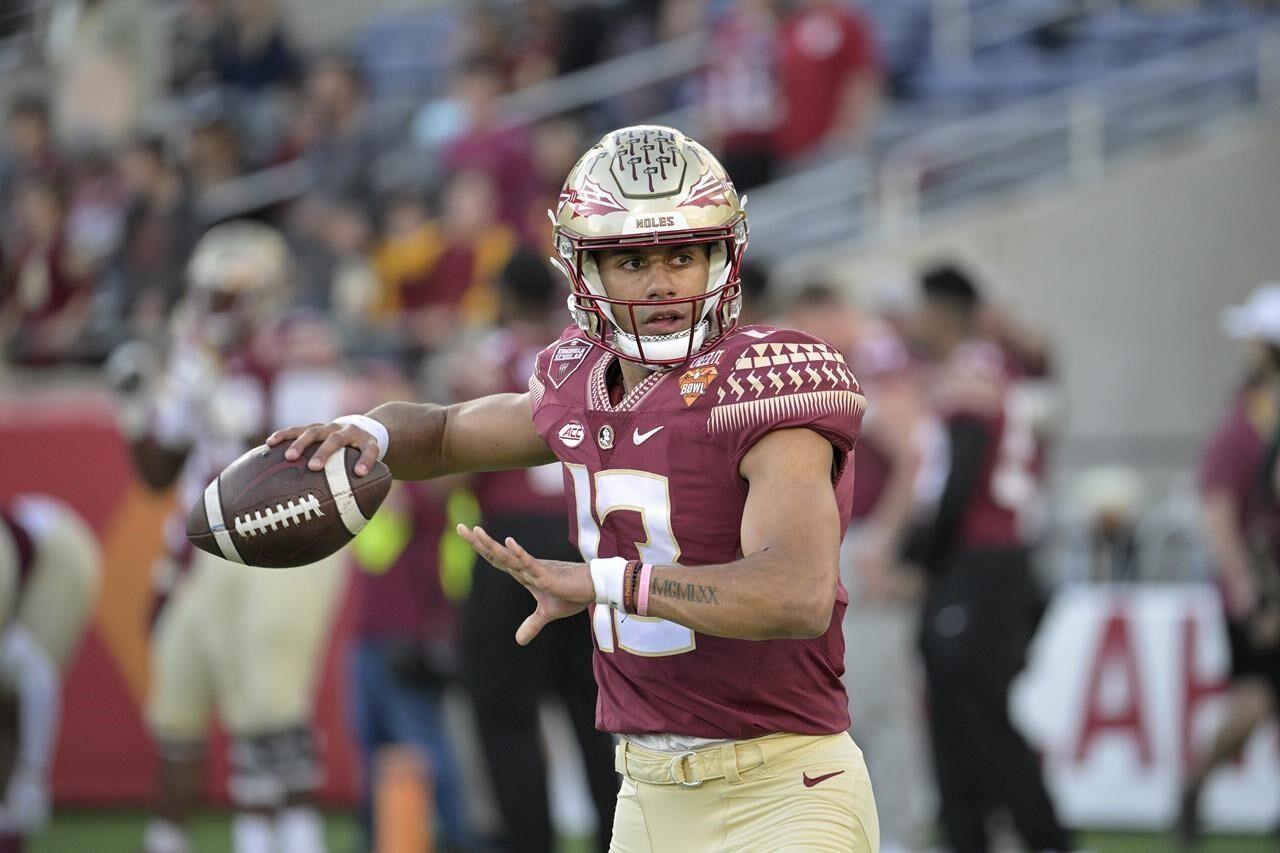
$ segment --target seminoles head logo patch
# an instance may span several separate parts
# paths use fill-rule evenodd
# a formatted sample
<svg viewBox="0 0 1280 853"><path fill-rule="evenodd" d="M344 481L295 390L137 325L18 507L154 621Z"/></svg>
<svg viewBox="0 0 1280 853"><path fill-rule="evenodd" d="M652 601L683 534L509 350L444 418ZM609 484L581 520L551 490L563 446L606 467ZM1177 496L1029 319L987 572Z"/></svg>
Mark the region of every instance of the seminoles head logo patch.
<svg viewBox="0 0 1280 853"><path fill-rule="evenodd" d="M717 368L713 365L690 369L680 377L679 386L679 392L687 406L692 406L697 399L704 394L709 386L717 377Z"/></svg>
<svg viewBox="0 0 1280 853"><path fill-rule="evenodd" d="M555 387L559 388L577 368L582 362L590 350L591 345L582 339L573 339L559 344L552 353L548 370L548 376Z"/></svg>

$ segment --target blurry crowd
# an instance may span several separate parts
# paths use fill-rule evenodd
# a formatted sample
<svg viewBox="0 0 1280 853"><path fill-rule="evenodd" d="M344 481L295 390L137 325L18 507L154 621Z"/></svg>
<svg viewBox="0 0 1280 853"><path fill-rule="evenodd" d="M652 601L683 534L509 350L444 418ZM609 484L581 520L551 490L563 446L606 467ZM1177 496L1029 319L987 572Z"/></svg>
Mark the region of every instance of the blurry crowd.
<svg viewBox="0 0 1280 853"><path fill-rule="evenodd" d="M274 2L194 0L166 8L139 0L71 0L29 12L41 25L10 37L4 56L27 65L9 88L0 174L0 353L15 366L97 362L125 339L156 336L185 291L185 264L200 233L220 221L251 216L282 228L298 261L293 306L331 318L349 351L403 359L411 368L462 330L482 328L495 320L494 276L518 250L550 254L547 217L570 165L602 130L686 107L743 189L853 145L872 120L878 93L877 50L868 24L851 6L820 0L792 4L652 2L443 6L375 17L335 51L300 48L281 5ZM706 37L706 59L686 75L597 103L528 120L513 118L503 97L553 78L695 30Z"/></svg>

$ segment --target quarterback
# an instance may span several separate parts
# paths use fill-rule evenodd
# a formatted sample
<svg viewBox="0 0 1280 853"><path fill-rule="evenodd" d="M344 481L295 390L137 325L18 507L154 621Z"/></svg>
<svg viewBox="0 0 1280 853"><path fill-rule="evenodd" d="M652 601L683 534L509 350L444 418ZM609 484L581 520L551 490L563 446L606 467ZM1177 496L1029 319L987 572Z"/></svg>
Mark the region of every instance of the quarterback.
<svg viewBox="0 0 1280 853"><path fill-rule="evenodd" d="M849 519L853 484L851 458L866 401L838 351L807 334L763 326L738 327L740 267L748 236L745 210L721 165L705 148L669 127L635 126L608 133L580 159L569 175L553 214L556 262L570 280L572 325L537 357L526 393L497 394L448 407L395 402L327 424L278 430L268 443L291 441L291 458L316 442L313 469L344 445L361 450L357 475L380 457L398 479L421 479L459 472L561 463L571 527L583 564L539 559L510 537L498 542L479 527L458 530L482 556L528 588L536 605L515 636L526 645L550 622L590 609L598 687L597 726L621 736L614 761L623 778L615 812L611 849L620 851L744 849L877 850L879 825L862 753L848 735L841 621L848 599L838 579L838 548Z"/></svg>

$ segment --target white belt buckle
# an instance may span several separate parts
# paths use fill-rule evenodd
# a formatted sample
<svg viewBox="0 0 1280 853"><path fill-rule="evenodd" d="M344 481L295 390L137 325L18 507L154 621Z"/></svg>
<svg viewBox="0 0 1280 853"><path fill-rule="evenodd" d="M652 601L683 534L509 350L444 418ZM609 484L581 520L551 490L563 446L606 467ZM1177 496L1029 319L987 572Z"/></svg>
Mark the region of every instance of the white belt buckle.
<svg viewBox="0 0 1280 853"><path fill-rule="evenodd" d="M677 778L676 772L677 766L687 758L692 758L696 756L695 751L685 751L673 757L669 763L668 769L672 782L687 787L695 788L700 786L704 780L690 781L683 779Z"/></svg>

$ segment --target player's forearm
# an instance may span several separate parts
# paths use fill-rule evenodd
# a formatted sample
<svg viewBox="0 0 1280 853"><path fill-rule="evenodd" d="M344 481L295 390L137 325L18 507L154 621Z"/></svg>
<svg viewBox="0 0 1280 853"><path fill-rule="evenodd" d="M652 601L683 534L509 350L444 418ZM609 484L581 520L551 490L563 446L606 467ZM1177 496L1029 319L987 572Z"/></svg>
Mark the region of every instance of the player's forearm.
<svg viewBox="0 0 1280 853"><path fill-rule="evenodd" d="M431 404L389 403L372 410L369 415L387 427L389 437L387 453L383 460L397 479L427 479L443 475L527 467L554 461L555 457L532 423L528 394L503 393L491 395L445 407Z"/></svg>
<svg viewBox="0 0 1280 853"><path fill-rule="evenodd" d="M386 455L382 460L397 480L422 480L457 471L447 469L442 451L442 444L447 418L447 408L434 404L420 404L397 401L383 404L368 412L368 416L383 424L387 429L389 438Z"/></svg>
<svg viewBox="0 0 1280 853"><path fill-rule="evenodd" d="M740 639L757 640L816 637L825 632L832 617L838 574L834 554L830 566L818 573L815 566L775 551L763 550L728 564L696 567L656 566L651 576L647 613L710 635Z"/></svg>

